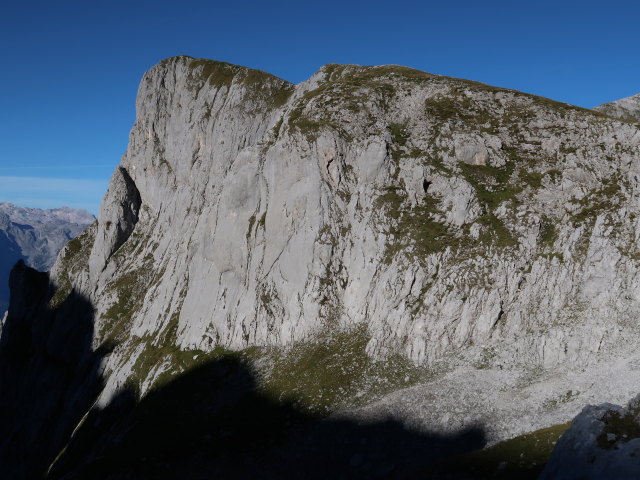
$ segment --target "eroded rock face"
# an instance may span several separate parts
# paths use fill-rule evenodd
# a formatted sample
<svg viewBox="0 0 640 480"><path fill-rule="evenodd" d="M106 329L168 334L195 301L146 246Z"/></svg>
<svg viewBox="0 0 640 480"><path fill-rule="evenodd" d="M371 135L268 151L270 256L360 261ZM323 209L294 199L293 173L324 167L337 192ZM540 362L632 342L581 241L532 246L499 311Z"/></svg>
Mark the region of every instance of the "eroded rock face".
<svg viewBox="0 0 640 480"><path fill-rule="evenodd" d="M640 282L637 257L640 132L637 126L539 97L397 67L325 66L307 81L295 86L265 73L212 61L178 57L164 61L144 75L138 94L137 115L127 151L105 197L97 225L61 254L51 274L63 292L72 287L91 298L96 310L95 347L109 340L117 345L106 361L104 403L127 381L137 381L144 393L158 377L182 370L164 346L200 355L221 347L237 351L254 345L293 348L301 341L331 331L365 326L368 357L381 360L397 355L437 377L427 388L447 389L447 379L473 378L473 383L459 382L459 393L469 400L458 413L455 394L441 400L437 416L418 401L382 403L379 411L396 413L447 429L495 419L489 438L500 438L556 421L559 409L568 417L589 400L630 395L622 378L603 391L589 383L584 367L627 359L640 338L636 320ZM542 385L535 416L514 415L503 423L491 406L498 396L533 401L521 392L535 384ZM500 376L500 393L488 380ZM144 360L152 349L157 361ZM578 393L564 399L564 389Z"/></svg>

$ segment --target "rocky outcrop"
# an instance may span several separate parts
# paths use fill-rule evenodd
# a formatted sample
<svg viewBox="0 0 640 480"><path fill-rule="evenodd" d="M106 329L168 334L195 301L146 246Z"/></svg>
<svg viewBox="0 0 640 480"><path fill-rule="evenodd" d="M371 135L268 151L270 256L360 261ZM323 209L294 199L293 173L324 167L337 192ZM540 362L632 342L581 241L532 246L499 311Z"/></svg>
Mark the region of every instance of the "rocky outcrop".
<svg viewBox="0 0 640 480"><path fill-rule="evenodd" d="M118 167L110 182L105 199L100 210L102 220L98 225L94 244L89 261L90 279L95 282L104 269L109 259L113 254L130 236L137 222L141 202L139 193L134 183L124 168Z"/></svg>
<svg viewBox="0 0 640 480"><path fill-rule="evenodd" d="M162 62L144 75L137 95L137 116L126 152L103 202L98 222L63 249L52 271L57 303L73 290L89 298L95 310L94 348L107 343L115 347L104 363L105 386L98 403L103 406L127 384L134 383L142 393L191 367L194 361L231 350L246 354L269 388L303 397L309 404L368 418L391 415L418 427L447 432L483 424L491 441L569 419L586 403L630 397L637 384L636 346L640 336L636 320L640 279L637 254L640 135L638 125L536 96L394 66L368 67L328 64L307 81L296 86L265 73L214 61L177 57Z"/></svg>
<svg viewBox="0 0 640 480"><path fill-rule="evenodd" d="M623 119L629 121L640 121L640 94L636 94L622 99L595 107L594 110L602 112L613 117Z"/></svg>
<svg viewBox="0 0 640 480"><path fill-rule="evenodd" d="M623 480L640 477L640 466L637 460L640 453L640 423L638 418L640 403L637 397L625 408L617 405L607 404L585 407L573 421L571 426L559 440L540 478L542 480L564 479L605 480Z"/></svg>
<svg viewBox="0 0 640 480"><path fill-rule="evenodd" d="M22 260L37 270L48 271L52 266L58 253L66 243L77 235L96 219L90 213L83 210L73 209L66 207L48 210L20 207L7 203L0 203L0 317L7 308L9 299L8 280L10 270L17 261Z"/></svg>

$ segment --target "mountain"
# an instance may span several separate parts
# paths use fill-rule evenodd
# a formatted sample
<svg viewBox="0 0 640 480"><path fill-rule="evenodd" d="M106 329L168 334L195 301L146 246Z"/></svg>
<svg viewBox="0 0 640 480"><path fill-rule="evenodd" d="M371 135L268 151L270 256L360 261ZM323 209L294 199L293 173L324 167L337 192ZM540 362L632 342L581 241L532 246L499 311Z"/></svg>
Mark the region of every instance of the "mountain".
<svg viewBox="0 0 640 480"><path fill-rule="evenodd" d="M66 243L77 235L96 219L90 213L82 210L65 207L47 210L20 207L7 203L0 203L0 312L5 313L9 298L8 282L9 272L15 263L21 259L36 270L45 271L51 268L58 253Z"/></svg>
<svg viewBox="0 0 640 480"><path fill-rule="evenodd" d="M63 248L48 278L19 265L12 272L12 300L0 341L0 382L17 393L0 401L7 418L28 418L0 441L0 464L16 478L23 465L51 465L50 478L174 478L182 476L234 478L294 478L302 469L309 478L406 476L445 457L568 421L587 403L622 401L634 395L640 380L637 318L640 265L637 249L640 154L639 124L528 94L395 66L327 65L297 86L266 73L225 63L182 56L165 60L143 75L136 102L137 114L126 153L112 177L97 221Z"/></svg>
<svg viewBox="0 0 640 480"><path fill-rule="evenodd" d="M640 121L640 93L632 96L608 103L595 107L595 110L602 112L613 117L631 121Z"/></svg>

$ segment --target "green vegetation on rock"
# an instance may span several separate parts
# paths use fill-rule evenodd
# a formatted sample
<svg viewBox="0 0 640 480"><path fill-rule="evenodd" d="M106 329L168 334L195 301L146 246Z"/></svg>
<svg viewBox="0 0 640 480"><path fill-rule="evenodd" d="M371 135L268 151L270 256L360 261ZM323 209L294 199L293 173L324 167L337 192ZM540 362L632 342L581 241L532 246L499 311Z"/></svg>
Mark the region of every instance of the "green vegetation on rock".
<svg viewBox="0 0 640 480"><path fill-rule="evenodd" d="M186 373L214 359L226 356L237 356L239 355L219 347L210 352L193 349L183 350L168 342L158 346L151 337L135 338L133 343L127 347L133 350L141 347L142 350L132 367L132 373L128 379L131 386L137 391L141 391L143 384L149 380L151 375L155 372L155 377L152 383L152 390L162 387L181 373Z"/></svg>
<svg viewBox="0 0 640 480"><path fill-rule="evenodd" d="M145 384L151 381L151 390L159 388L178 375L189 371L212 360L228 357L241 362L257 374L259 391L276 402L293 404L300 409L314 414L325 415L339 408L367 403L385 394L427 380L428 371L415 366L399 355L394 355L382 360L373 360L366 354L365 349L369 339L364 325L344 330L326 330L312 339L298 342L286 348L254 347L235 352L218 347L209 352L191 349L185 350L168 343L159 344L150 337L134 339L127 347L132 353L141 349L132 368L130 384L138 393Z"/></svg>
<svg viewBox="0 0 640 480"><path fill-rule="evenodd" d="M327 330L310 340L299 342L286 349L255 347L244 352L244 357L266 367L258 371L263 380L260 386L263 392L276 400L290 402L305 410L321 414L326 414L340 407L351 406L369 402L386 393L415 384L426 378L427 372L415 366L397 354L383 360L373 360L364 352L369 338L364 325L345 330Z"/></svg>
<svg viewBox="0 0 640 480"><path fill-rule="evenodd" d="M595 190L580 200L575 202L583 208L571 217L572 222L577 226L582 223L594 221L598 215L612 211L616 205L624 198L620 182L620 179L606 179L600 189Z"/></svg>
<svg viewBox="0 0 640 480"><path fill-rule="evenodd" d="M71 292L73 288L73 282L84 268L86 267L93 243L96 227L96 222L86 228L81 234L67 243L60 255L58 261L59 263L58 274L53 280L56 285L56 289L49 303L52 308L59 306L64 302Z"/></svg>
<svg viewBox="0 0 640 480"><path fill-rule="evenodd" d="M224 62L205 59L190 59L189 67L193 73L191 78L190 88L196 91L200 90L206 81L209 86L220 89L224 88L229 89L234 83L245 88L248 100L257 100L273 108L279 108L283 106L293 93L293 85L275 76L263 71L242 67Z"/></svg>
<svg viewBox="0 0 640 480"><path fill-rule="evenodd" d="M386 246L384 256L384 262L389 265L394 257L401 251L408 255L419 260L424 259L427 255L438 252L449 246L454 245L455 238L444 223L434 220L433 215L437 210L437 202L428 195L421 204L411 206L407 198L406 192L403 187L387 187L386 191L377 198L376 205L384 216L391 220L389 230L385 232L391 237Z"/></svg>
<svg viewBox="0 0 640 480"><path fill-rule="evenodd" d="M427 472L417 473L410 478L420 479L461 478L507 480L512 479L525 480L538 478L550 456L558 439L568 429L570 422L546 428L529 433L504 441L485 449L452 458L434 466Z"/></svg>

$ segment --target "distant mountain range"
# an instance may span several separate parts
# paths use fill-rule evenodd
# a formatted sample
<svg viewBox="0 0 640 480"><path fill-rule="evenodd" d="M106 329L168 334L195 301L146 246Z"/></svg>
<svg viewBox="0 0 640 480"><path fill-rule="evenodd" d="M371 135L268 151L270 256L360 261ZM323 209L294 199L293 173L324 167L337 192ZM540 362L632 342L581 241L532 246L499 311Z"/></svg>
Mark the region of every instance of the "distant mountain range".
<svg viewBox="0 0 640 480"><path fill-rule="evenodd" d="M0 316L2 316L8 305L9 292L8 287L8 280L9 272L16 262L22 259L30 266L41 271L46 271L50 269L62 247L95 220L94 216L85 210L75 209L67 207L46 210L21 207L8 203L0 203Z"/></svg>

